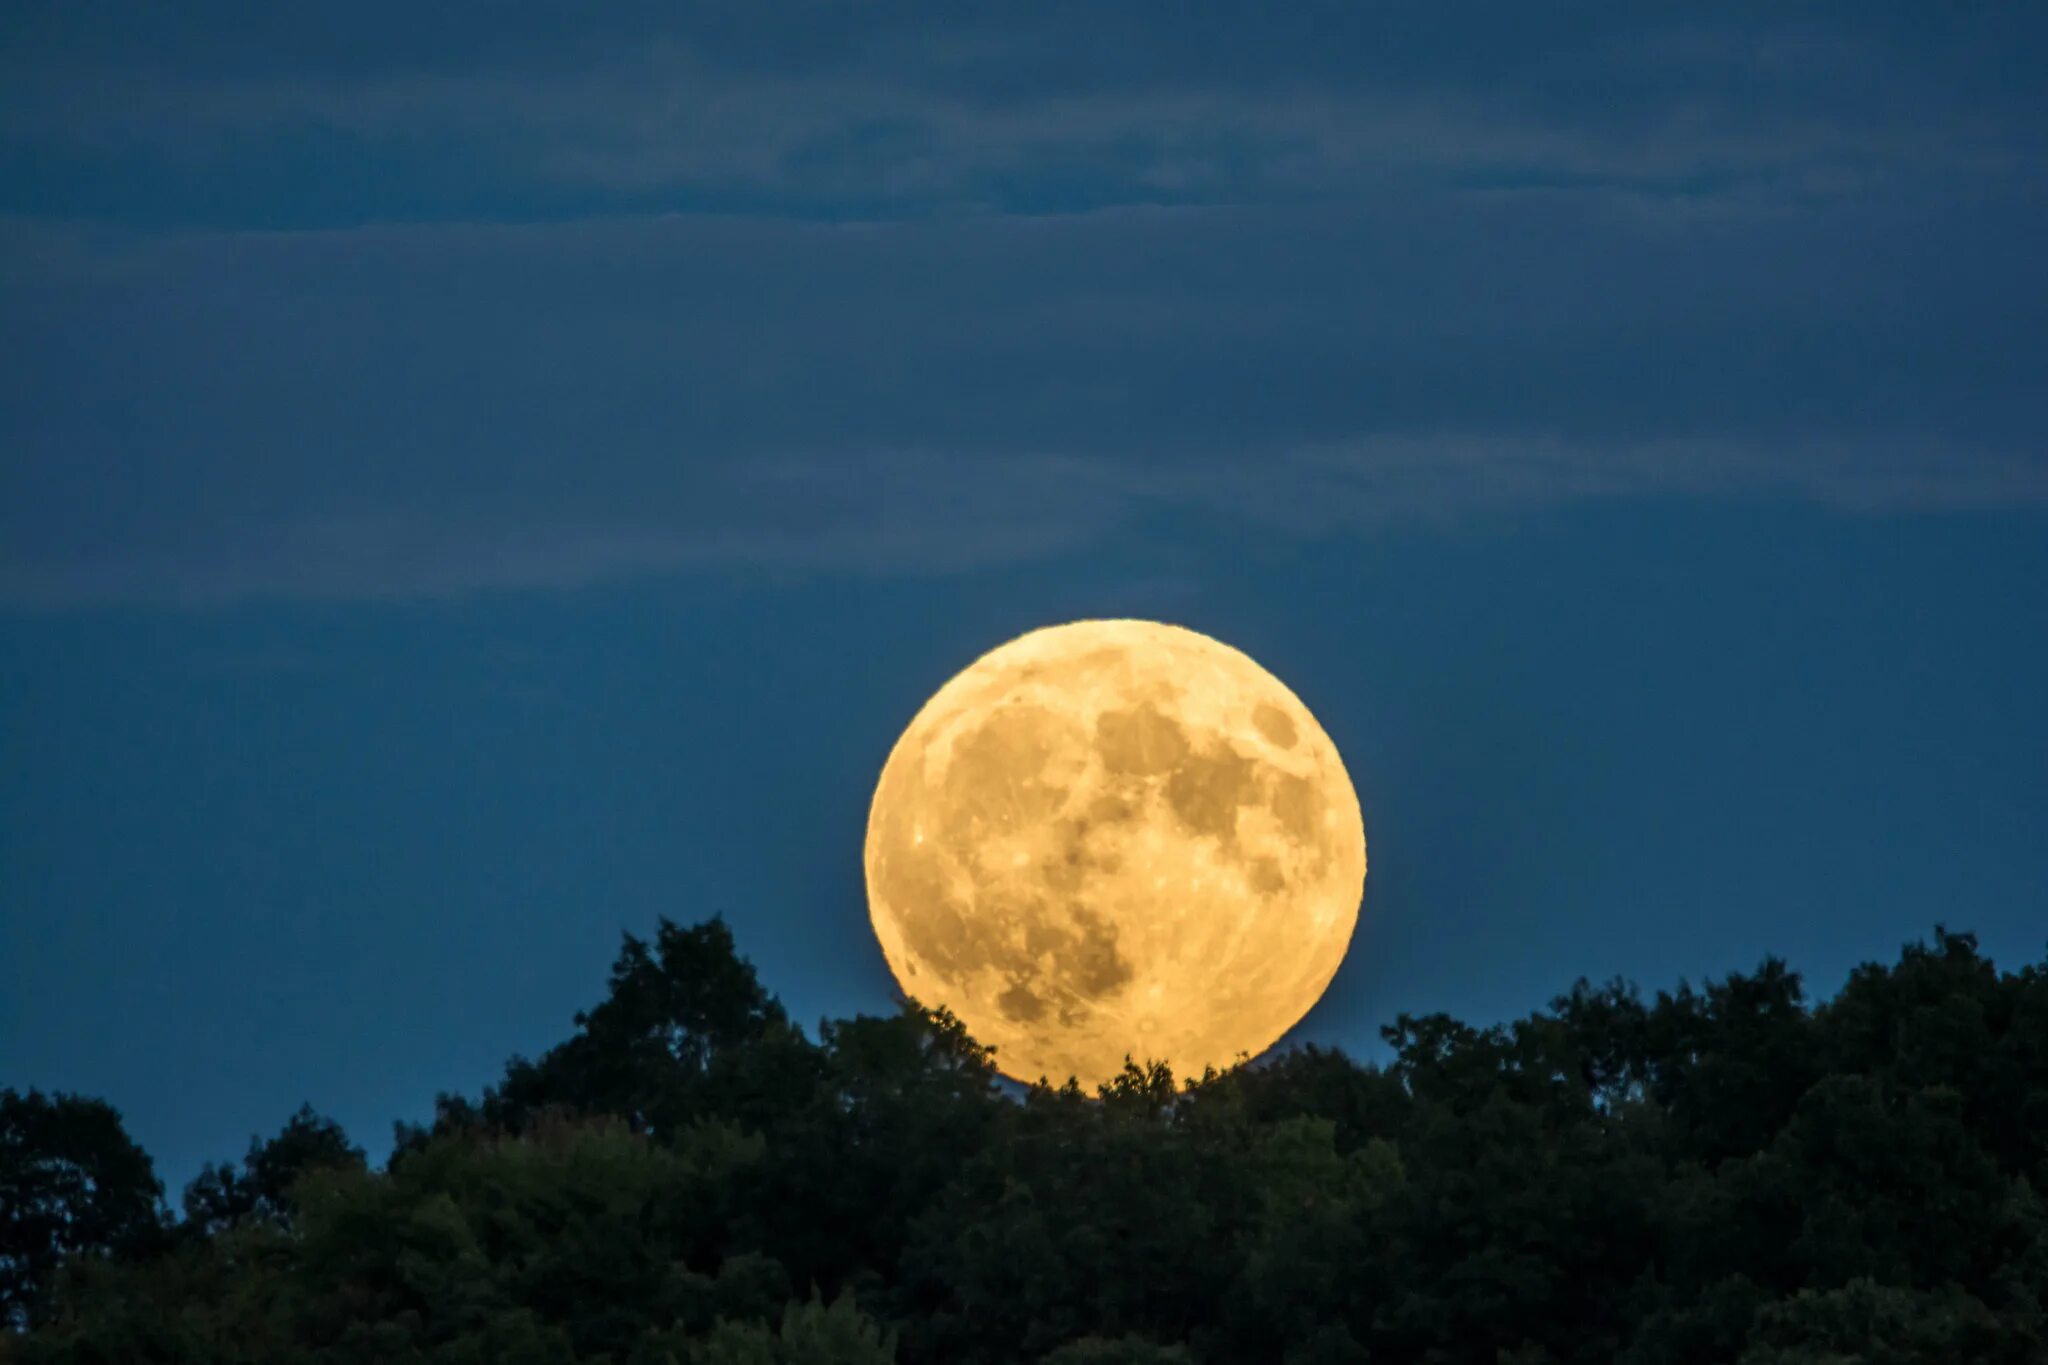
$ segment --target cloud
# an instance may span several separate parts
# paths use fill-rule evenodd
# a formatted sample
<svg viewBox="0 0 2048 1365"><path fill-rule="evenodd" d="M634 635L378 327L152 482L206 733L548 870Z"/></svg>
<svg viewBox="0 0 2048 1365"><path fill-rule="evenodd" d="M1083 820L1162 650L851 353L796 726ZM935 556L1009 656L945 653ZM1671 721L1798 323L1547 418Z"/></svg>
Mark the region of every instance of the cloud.
<svg viewBox="0 0 2048 1365"><path fill-rule="evenodd" d="M489 36L450 26L413 50L389 32L338 33L326 47L304 37L243 57L246 20L209 22L205 9L154 45L100 41L62 26L0 68L0 141L30 170L67 158L115 170L103 201L146 212L148 197L182 191L185 213L242 203L237 176L304 182L308 155L337 159L363 184L353 218L319 194L297 210L353 220L430 216L451 193L491 207L494 216L558 215L564 203L890 216L962 209L1323 199L1417 181L1495 187L1618 188L1779 206L1897 187L1909 178L1957 185L2038 174L2044 155L2037 118L1981 76L1999 24L1960 34L1891 32L1878 20L1829 30L1759 15L1684 26L1617 12L1530 46L1497 7L1479 6L1455 43L1396 14L1326 29L1219 11L1161 26L1094 9L1062 21L1052 8L889 17L808 44L796 20L763 31L634 13L601 21L496 16ZM77 187L24 173L11 202L30 210Z"/></svg>
<svg viewBox="0 0 2048 1365"><path fill-rule="evenodd" d="M1057 459L973 461L865 455L733 471L695 482L691 511L633 508L633 490L623 490L609 515L578 520L555 519L539 506L465 519L399 504L380 514L341 518L309 505L189 539L170 537L130 553L109 545L89 554L0 564L0 601L43 607L131 601L209 605L249 598L375 599L459 594L492 588L571 588L605 580L681 572L931 574L1032 560L1090 543L1119 523L1130 504L1097 469Z"/></svg>
<svg viewBox="0 0 2048 1365"><path fill-rule="evenodd" d="M621 504L610 518L564 524L535 507L520 515L464 522L404 508L348 520L305 508L193 537L159 536L147 547L91 546L84 553L0 560L0 604L45 608L142 601L203 607L253 598L374 599L457 595L484 589L572 588L610 580L684 573L930 575L1048 559L1133 533L1152 515L1190 513L1271 536L1330 538L1416 524L1459 524L1497 512L1628 497L1793 495L1856 513L2048 509L2048 466L1937 447L1896 453L1872 469L1867 452L1675 442L1589 449L1562 442L1434 433L1267 454L1255 460L1198 459L1164 473L1069 457L849 453L836 459L733 472L695 517L673 519Z"/></svg>
<svg viewBox="0 0 2048 1365"><path fill-rule="evenodd" d="M0 58L0 392L0 599L17 603L385 595L572 583L650 572L947 572L1063 554L1201 519L1307 537L1600 498L1776 496L1872 511L2039 507L2044 459L2036 358L2048 347L2048 281L2038 262L2043 130L2019 15L1811 22L1770 9L1677 26L1628 5L1530 37L1513 7L1475 5L1455 24L1368 6L1316 25L1268 7L1185 6L1170 26L1104 6L785 11L699 24L668 6L518 7L485 24L369 2L321 29L196 0L188 7L66 7L18 29Z"/></svg>
<svg viewBox="0 0 2048 1365"><path fill-rule="evenodd" d="M1144 210L1051 218L838 225L681 217L552 225L151 236L15 223L0 231L0 346L17 359L0 378L0 594L15 602L225 598L253 594L380 595L571 583L637 573L748 569L939 572L1065 553L1175 508L1304 536L1604 496L1793 496L1861 510L2039 507L2044 477L2027 356L2040 352L2041 286L2008 276L1997 253L1963 261L1911 204L1836 222L1650 222L1614 205L1508 206L1484 196L1352 210Z"/></svg>

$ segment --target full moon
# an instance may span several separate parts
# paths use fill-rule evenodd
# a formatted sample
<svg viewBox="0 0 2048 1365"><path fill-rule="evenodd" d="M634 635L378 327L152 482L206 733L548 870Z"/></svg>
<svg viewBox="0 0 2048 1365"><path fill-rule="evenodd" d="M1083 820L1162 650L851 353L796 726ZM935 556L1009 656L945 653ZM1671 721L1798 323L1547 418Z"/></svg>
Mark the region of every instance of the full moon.
<svg viewBox="0 0 2048 1365"><path fill-rule="evenodd" d="M1351 781L1329 736L1288 687L1241 652L1197 632L1147 620L1089 620L1032 631L985 654L940 688L916 715L887 758L870 810L864 860L871 918L888 964L904 992L928 1007L948 1007L1012 1078L1096 1085L1118 1074L1126 1058L1165 1061L1183 1078L1263 1052L1307 1012L1336 973L1356 924L1367 863L1362 817Z"/></svg>

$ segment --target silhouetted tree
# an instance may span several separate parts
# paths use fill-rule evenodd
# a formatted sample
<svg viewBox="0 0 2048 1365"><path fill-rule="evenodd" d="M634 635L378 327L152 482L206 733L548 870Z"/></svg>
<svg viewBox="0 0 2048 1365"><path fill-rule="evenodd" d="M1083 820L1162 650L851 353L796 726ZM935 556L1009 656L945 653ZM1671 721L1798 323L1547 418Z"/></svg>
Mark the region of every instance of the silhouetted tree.
<svg viewBox="0 0 2048 1365"><path fill-rule="evenodd" d="M6 1306L25 1333L0 1337L0 1360L32 1362L604 1362L611 1365L1189 1365L1260 1360L1296 1365L2032 1365L2048 1359L2048 1141L2048 969L1999 972L1968 935L1938 931L1816 1005L1783 963L1646 998L1626 983L1580 984L1536 1014L1487 1028L1432 1014L1397 1019L1384 1068L1312 1047L1187 1082L1139 1060L1090 1096L1075 1085L1007 1088L956 1018L906 1002L896 1014L795 1029L716 922L625 941L604 998L577 1018L571 1037L475 1098L443 1096L431 1125L405 1129L385 1169L370 1170L339 1129L306 1109L235 1165L210 1165L185 1193L186 1220L166 1236L148 1163L98 1102L7 1093L0 1115Z"/></svg>
<svg viewBox="0 0 2048 1365"><path fill-rule="evenodd" d="M287 1217L289 1192L300 1177L314 1170L364 1167L365 1153L350 1142L339 1124L318 1115L308 1105L301 1108L277 1135L266 1141L253 1138L239 1169L225 1163L208 1163L184 1191L182 1201L187 1230L209 1236L242 1219L258 1215L278 1220Z"/></svg>
<svg viewBox="0 0 2048 1365"><path fill-rule="evenodd" d="M161 1188L148 1155L127 1136L117 1111L102 1101L65 1094L0 1090L0 1327L32 1324L42 1319L57 1272L67 1261L150 1249L161 1230Z"/></svg>

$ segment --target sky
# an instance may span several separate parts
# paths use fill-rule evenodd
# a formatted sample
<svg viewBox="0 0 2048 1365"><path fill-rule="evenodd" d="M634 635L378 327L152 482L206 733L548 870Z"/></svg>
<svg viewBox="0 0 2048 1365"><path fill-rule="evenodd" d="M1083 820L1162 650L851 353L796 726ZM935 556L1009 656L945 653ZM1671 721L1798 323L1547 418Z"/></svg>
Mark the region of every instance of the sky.
<svg viewBox="0 0 2048 1365"><path fill-rule="evenodd" d="M621 934L717 913L799 1021L890 1009L893 988L866 920L859 858L868 798L890 745L929 693L978 654L1034 626L1091 616L1150 616L1243 648L1299 693L1337 743L1359 788L1372 856L1361 922L1344 969L1292 1037L1379 1056L1378 1029L1403 1011L1513 1019L1586 977L1669 989L1786 957L1819 995L1944 923L2016 968L2048 948L2048 280L2039 227L2048 208L2048 17L2035 5L1245 4L179 4L28 1L0 12L0 1024L0 1081L106 1097L177 1188L311 1102L377 1154L443 1090L474 1094L598 998Z"/></svg>

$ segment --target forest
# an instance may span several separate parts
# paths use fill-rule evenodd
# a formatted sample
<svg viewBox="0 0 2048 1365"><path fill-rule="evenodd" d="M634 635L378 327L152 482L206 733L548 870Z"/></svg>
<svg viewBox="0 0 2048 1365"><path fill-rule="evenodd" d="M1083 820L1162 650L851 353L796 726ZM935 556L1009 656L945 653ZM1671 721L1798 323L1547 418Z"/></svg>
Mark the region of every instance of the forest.
<svg viewBox="0 0 2048 1365"><path fill-rule="evenodd" d="M954 1018L906 1002L899 1013L799 1027L714 920L625 940L602 996L544 1056L514 1059L481 1095L443 1094L429 1123L401 1126L382 1166L310 1108L169 1197L112 1106L73 1094L0 1090L0 1354L7 1365L166 1362L704 1365L1179 1365L1214 1362L1341 1365L2031 1365L2048 1360L2048 962L2002 971L1968 934L1939 930L1815 1000L1785 962L1648 996L1624 983L1579 983L1544 1009L1498 1027L1403 1015L1387 1028L1384 1064L1306 1046L1198 1079L1135 1063L1101 1092L1008 1083Z"/></svg>

